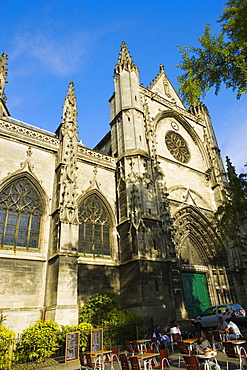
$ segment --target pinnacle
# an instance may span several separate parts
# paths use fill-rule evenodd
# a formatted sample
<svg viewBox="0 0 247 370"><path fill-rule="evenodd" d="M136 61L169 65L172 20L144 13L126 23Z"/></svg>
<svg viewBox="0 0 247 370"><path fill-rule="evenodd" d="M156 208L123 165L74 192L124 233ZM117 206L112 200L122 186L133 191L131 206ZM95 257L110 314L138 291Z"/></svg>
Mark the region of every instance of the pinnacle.
<svg viewBox="0 0 247 370"><path fill-rule="evenodd" d="M126 43L123 41L120 48L120 52L118 60L118 62L116 65L115 69L115 73L120 73L124 70L129 71L127 72L136 71L137 73L139 72L137 67L132 59L127 47Z"/></svg>
<svg viewBox="0 0 247 370"><path fill-rule="evenodd" d="M77 121L76 119L77 115L76 98L74 91L74 83L70 81L69 85L63 108L63 122L73 122L75 125Z"/></svg>

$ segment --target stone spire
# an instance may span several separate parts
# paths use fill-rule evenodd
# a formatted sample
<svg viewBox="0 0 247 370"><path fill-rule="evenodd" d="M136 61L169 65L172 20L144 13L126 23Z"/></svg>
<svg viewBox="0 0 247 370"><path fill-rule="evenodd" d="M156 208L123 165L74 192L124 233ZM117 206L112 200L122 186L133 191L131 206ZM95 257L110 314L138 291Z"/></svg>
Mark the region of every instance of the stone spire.
<svg viewBox="0 0 247 370"><path fill-rule="evenodd" d="M74 91L74 83L70 82L65 101L63 108L63 123L66 127L70 126L70 130L74 131L76 132L73 133L77 135L76 124L77 120L77 116L76 97Z"/></svg>
<svg viewBox="0 0 247 370"><path fill-rule="evenodd" d="M7 67L6 69L7 63L7 54L5 51L2 55L2 56L0 59L0 99L2 99L5 103L7 99L5 95L4 90L5 83L7 83L6 76L7 78Z"/></svg>
<svg viewBox="0 0 247 370"><path fill-rule="evenodd" d="M116 65L114 72L118 74L125 70L129 72L134 71L138 74L139 74L139 71L137 67L132 59L125 42L123 41L121 45L121 48L118 60L118 62Z"/></svg>
<svg viewBox="0 0 247 370"><path fill-rule="evenodd" d="M226 160L227 172L228 178L230 182L234 179L238 177L237 176L235 168L232 164L232 162L231 162L229 157L227 156L226 155Z"/></svg>

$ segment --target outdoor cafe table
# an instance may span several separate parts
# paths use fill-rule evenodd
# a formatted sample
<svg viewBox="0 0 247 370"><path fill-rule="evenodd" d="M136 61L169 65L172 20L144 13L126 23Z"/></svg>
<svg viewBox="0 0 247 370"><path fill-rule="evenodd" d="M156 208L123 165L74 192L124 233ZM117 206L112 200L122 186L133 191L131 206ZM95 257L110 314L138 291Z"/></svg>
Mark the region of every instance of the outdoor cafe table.
<svg viewBox="0 0 247 370"><path fill-rule="evenodd" d="M140 346L140 348L142 352L146 349L145 344L148 342L150 342L150 339L138 339L140 340L136 340L136 344L137 342Z"/></svg>
<svg viewBox="0 0 247 370"><path fill-rule="evenodd" d="M143 361L144 369L144 370L148 370L148 366L147 366L150 360L153 358L160 356L160 353L143 353L145 354L140 354L135 356L139 359L137 360L141 360Z"/></svg>
<svg viewBox="0 0 247 370"><path fill-rule="evenodd" d="M217 364L216 355L217 357L217 352L215 351L211 351L211 353L206 355L204 354L199 354L195 356L198 358L198 359L203 361L204 365L204 369L206 370L210 370L210 361L214 359L215 359L215 360Z"/></svg>
<svg viewBox="0 0 247 370"><path fill-rule="evenodd" d="M242 369L242 362L241 349L240 349L242 344L246 343L246 341L244 340L230 340L232 341L228 341L231 342L233 344L235 349L236 349L236 353L239 355L240 369Z"/></svg>
<svg viewBox="0 0 247 370"><path fill-rule="evenodd" d="M189 351L190 352L189 355L193 349L193 342L194 344L197 340L197 338L187 338L189 339L184 339L183 342L188 345Z"/></svg>
<svg viewBox="0 0 247 370"><path fill-rule="evenodd" d="M110 350L105 350L107 349L93 352L89 352L89 353L91 356L95 356L99 358L99 363L101 367L102 370L104 370L104 356L109 355L113 352Z"/></svg>
<svg viewBox="0 0 247 370"><path fill-rule="evenodd" d="M232 341L228 341L231 342L233 344L236 349L236 351L239 355L240 353L240 348L242 344L246 343L246 341L244 340L230 340Z"/></svg>

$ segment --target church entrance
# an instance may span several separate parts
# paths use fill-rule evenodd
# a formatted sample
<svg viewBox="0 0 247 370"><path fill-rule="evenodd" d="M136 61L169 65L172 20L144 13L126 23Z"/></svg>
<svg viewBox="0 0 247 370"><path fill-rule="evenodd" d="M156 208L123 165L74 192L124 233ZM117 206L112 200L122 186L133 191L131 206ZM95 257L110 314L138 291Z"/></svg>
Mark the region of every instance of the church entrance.
<svg viewBox="0 0 247 370"><path fill-rule="evenodd" d="M202 311L211 306L208 291L206 278L205 274L201 273L183 272L181 273L185 302L187 311L190 319L195 319Z"/></svg>

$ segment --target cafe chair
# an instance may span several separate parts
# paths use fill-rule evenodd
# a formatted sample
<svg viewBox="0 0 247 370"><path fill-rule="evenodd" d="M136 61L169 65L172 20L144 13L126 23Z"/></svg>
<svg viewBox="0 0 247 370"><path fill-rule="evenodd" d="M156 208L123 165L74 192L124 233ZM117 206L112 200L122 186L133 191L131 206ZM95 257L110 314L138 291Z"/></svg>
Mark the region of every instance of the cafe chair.
<svg viewBox="0 0 247 370"><path fill-rule="evenodd" d="M135 354L139 354L143 353L143 352L139 344L140 343L135 342L137 341L132 341L132 344Z"/></svg>
<svg viewBox="0 0 247 370"><path fill-rule="evenodd" d="M135 352L131 341L125 341L125 345L126 345L127 352L130 352L132 356L133 354L134 356L134 352Z"/></svg>
<svg viewBox="0 0 247 370"><path fill-rule="evenodd" d="M121 370L122 367L119 357L116 353L112 353L111 360L111 370L114 370L115 368L115 367L116 362Z"/></svg>
<svg viewBox="0 0 247 370"><path fill-rule="evenodd" d="M137 356L132 356L130 357L131 369L134 370L142 370L142 367L141 367L138 359ZM152 363L148 362L148 369L151 369L151 364Z"/></svg>
<svg viewBox="0 0 247 370"><path fill-rule="evenodd" d="M159 365L158 365L153 366L152 364L152 369L156 369L161 370L170 369L170 366L168 358L169 354L169 353L168 349L160 349L160 361Z"/></svg>
<svg viewBox="0 0 247 370"><path fill-rule="evenodd" d="M80 363L81 367L85 367L86 365L86 360L85 353L81 352L79 354Z"/></svg>
<svg viewBox="0 0 247 370"><path fill-rule="evenodd" d="M185 362L186 368L186 370L200 370L200 365L196 356L192 355L191 356L187 355L189 356L183 356Z"/></svg>
<svg viewBox="0 0 247 370"><path fill-rule="evenodd" d="M102 366L100 360L100 358L99 357L95 358L95 359L94 361L92 355L87 353L86 356L86 365L87 369L91 369L96 370L96 369L101 370Z"/></svg>
<svg viewBox="0 0 247 370"><path fill-rule="evenodd" d="M219 350L223 350L224 346L223 348L223 342L220 332L217 330L213 330L212 333L212 340L216 345L216 346Z"/></svg>
<svg viewBox="0 0 247 370"><path fill-rule="evenodd" d="M204 331L207 341L208 340L212 346L213 343L213 333L211 333L207 330Z"/></svg>
<svg viewBox="0 0 247 370"><path fill-rule="evenodd" d="M192 333L188 333L188 339L192 338L193 340L195 337L193 333Z"/></svg>
<svg viewBox="0 0 247 370"><path fill-rule="evenodd" d="M185 343L182 341L177 341L178 350L179 350L178 366L179 368L181 364L181 355L190 355L190 352L186 347Z"/></svg>
<svg viewBox="0 0 247 370"><path fill-rule="evenodd" d="M238 350L235 348L232 342L223 342L224 351L226 356L227 362L227 370L228 370L228 359L235 359L238 367L238 363L241 370L243 368L242 363L242 359L245 358L246 360L247 356L246 351L243 347L239 347Z"/></svg>
<svg viewBox="0 0 247 370"><path fill-rule="evenodd" d="M160 352L159 351L158 343L156 342L152 342L151 345L151 349L156 353Z"/></svg>
<svg viewBox="0 0 247 370"><path fill-rule="evenodd" d="M177 342L180 341L181 341L180 334L176 333L175 334L171 334L171 340L170 345L171 343L172 352L174 352L174 345L177 345Z"/></svg>
<svg viewBox="0 0 247 370"><path fill-rule="evenodd" d="M121 354L119 358L120 359L121 369L122 370L130 370L128 359L126 355Z"/></svg>

